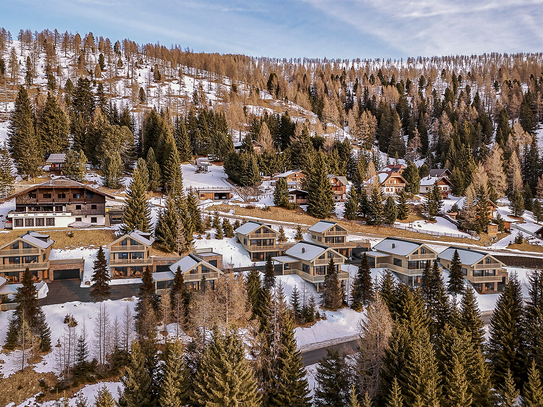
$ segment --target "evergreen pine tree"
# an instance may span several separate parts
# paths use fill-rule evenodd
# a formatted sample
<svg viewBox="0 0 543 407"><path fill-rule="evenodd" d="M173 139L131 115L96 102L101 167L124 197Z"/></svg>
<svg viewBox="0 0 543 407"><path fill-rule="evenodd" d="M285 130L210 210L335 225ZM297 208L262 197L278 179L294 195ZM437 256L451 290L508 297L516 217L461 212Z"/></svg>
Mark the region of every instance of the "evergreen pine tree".
<svg viewBox="0 0 543 407"><path fill-rule="evenodd" d="M11 115L11 119L8 131L9 138L8 143L11 155L18 171L21 175L25 176L35 177L39 172L39 166L43 159L43 152L41 140L35 130L34 123L34 117L27 90L21 86L16 99L14 109Z"/></svg>
<svg viewBox="0 0 543 407"><path fill-rule="evenodd" d="M368 218L370 214L370 202L369 200L367 190L363 189L360 194L359 203L359 207L358 205L359 211L359 215L365 218Z"/></svg>
<svg viewBox="0 0 543 407"><path fill-rule="evenodd" d="M323 306L328 309L335 311L341 307L343 303L343 294L341 285L334 261L333 256L329 262L327 275L325 277L324 283L323 302Z"/></svg>
<svg viewBox="0 0 543 407"><path fill-rule="evenodd" d="M14 189L14 178L12 174L13 170L9 152L5 145L2 147L0 147L0 199L4 199L10 195L11 195Z"/></svg>
<svg viewBox="0 0 543 407"><path fill-rule="evenodd" d="M539 270L534 270L528 274L529 285L528 292L528 297L526 301L525 324L525 340L527 351L527 358L534 360L539 368L541 374L543 371L543 271Z"/></svg>
<svg viewBox="0 0 543 407"><path fill-rule="evenodd" d="M224 234L223 231L221 227L219 227L216 232L215 235L215 239L222 240L224 238Z"/></svg>
<svg viewBox="0 0 543 407"><path fill-rule="evenodd" d="M311 405L305 367L304 369L301 353L297 348L292 321L289 313L284 314L283 329L280 335L280 346L276 360L275 371L276 377L273 384L275 390L271 400L270 405L275 406L287 406L310 407Z"/></svg>
<svg viewBox="0 0 543 407"><path fill-rule="evenodd" d="M272 256L268 256L266 262L265 268L263 285L264 289L268 290L272 290L275 285L275 278L273 261L271 257Z"/></svg>
<svg viewBox="0 0 543 407"><path fill-rule="evenodd" d="M400 386L399 386L397 378L393 378L391 390L387 402L386 407L403 407L403 399Z"/></svg>
<svg viewBox="0 0 543 407"><path fill-rule="evenodd" d="M137 318L141 320L141 316L144 311L144 305L147 300L149 304L153 310L156 310L158 306L158 299L156 294L153 280L152 273L149 267L146 267L142 275L142 283L139 287L138 300L136 307L138 314Z"/></svg>
<svg viewBox="0 0 543 407"><path fill-rule="evenodd" d="M157 191L160 187L162 178L162 173L160 169L160 166L156 160L155 153L152 147L150 147L147 153L146 162L149 173L149 190L153 191Z"/></svg>
<svg viewBox="0 0 543 407"><path fill-rule="evenodd" d="M509 281L497 302L490 321L490 339L488 345L488 358L491 364L493 372L494 383L504 383L508 374L511 374L517 384L521 384L524 373L524 368L525 362L524 358L523 327L524 322L523 317L524 312L523 307L523 302L520 283L515 275L511 275Z"/></svg>
<svg viewBox="0 0 543 407"><path fill-rule="evenodd" d="M223 218L222 227L225 237L230 238L234 237L234 231L230 222L229 219L225 218Z"/></svg>
<svg viewBox="0 0 543 407"><path fill-rule="evenodd" d="M389 225L393 225L397 219L398 213L397 207L395 201L390 195L387 199L384 209L384 211L385 223Z"/></svg>
<svg viewBox="0 0 543 407"><path fill-rule="evenodd" d="M123 233L128 233L137 229L143 232L149 232L151 226L150 211L150 207L146 195L146 191L148 186L145 182L143 170L138 166L133 174L133 178L130 184L125 205L122 219L123 223L121 229Z"/></svg>
<svg viewBox="0 0 543 407"><path fill-rule="evenodd" d="M361 263L358 269L357 275L354 283L351 295L351 308L357 311L361 311L362 306L366 306L374 299L374 292L373 283L371 277L371 272L366 254L364 252Z"/></svg>
<svg viewBox="0 0 543 407"><path fill-rule="evenodd" d="M280 207L289 207L289 196L287 184L286 179L282 177L278 178L275 184L274 195L274 205Z"/></svg>
<svg viewBox="0 0 543 407"><path fill-rule="evenodd" d="M537 223L540 223L543 219L543 209L539 200L540 199L534 199L532 207L532 212L534 219ZM0 156L0 168L2 168L2 166L1 162L2 158ZM0 184L1 182L2 174L0 171Z"/></svg>
<svg viewBox="0 0 543 407"><path fill-rule="evenodd" d="M97 407L115 407L116 405L115 401L113 397L106 387L102 387L98 392L95 398L95 402L94 406Z"/></svg>
<svg viewBox="0 0 543 407"><path fill-rule="evenodd" d="M382 202L381 192L380 188L373 188L372 193L370 205L368 215L369 222L373 225L380 226L384 221L384 215L385 217L384 208Z"/></svg>
<svg viewBox="0 0 543 407"><path fill-rule="evenodd" d="M516 189L512 193L509 198L510 203L509 207L513 215L514 216L519 217L523 215L525 210L525 205L524 198L520 190Z"/></svg>
<svg viewBox="0 0 543 407"><path fill-rule="evenodd" d="M296 241L300 241L303 240L303 235L302 230L300 225L297 225L295 239Z"/></svg>
<svg viewBox="0 0 543 407"><path fill-rule="evenodd" d="M333 213L335 208L334 199L334 195L331 184L328 178L328 168L323 153L319 152L316 156L313 170L309 174L306 180L306 188L308 192L307 202L308 206L308 212L310 215L320 219L328 218Z"/></svg>
<svg viewBox="0 0 543 407"><path fill-rule="evenodd" d="M154 403L151 390L152 386L152 380L146 367L145 357L138 342L134 342L132 345L129 364L126 368L124 376L120 379L124 388L122 396L119 404L124 407L131 407L152 406Z"/></svg>
<svg viewBox="0 0 543 407"><path fill-rule="evenodd" d="M302 313L302 307L300 301L300 297L299 292L297 286L294 286L294 287L291 293L290 303L293 315L294 321L295 323L299 323L301 321Z"/></svg>
<svg viewBox="0 0 543 407"><path fill-rule="evenodd" d="M181 162L186 162L191 159L192 155L190 140L184 120L178 116L176 119L174 128L176 145L179 153L179 157Z"/></svg>
<svg viewBox="0 0 543 407"><path fill-rule="evenodd" d="M103 301L109 298L111 294L110 289L109 283L110 279L107 262L102 246L101 245L98 251L97 258L94 262L93 270L93 274L91 280L93 284L92 285L90 293L91 298L95 301Z"/></svg>
<svg viewBox="0 0 543 407"><path fill-rule="evenodd" d="M279 227L279 231L278 242L282 243L287 241L284 230L283 226L282 225Z"/></svg>
<svg viewBox="0 0 543 407"><path fill-rule="evenodd" d="M464 291L464 277L462 273L461 266L460 257L457 250L455 250L451 262L449 273L449 277L448 284L447 288L450 293L454 295L462 294Z"/></svg>
<svg viewBox="0 0 543 407"><path fill-rule="evenodd" d="M121 179L124 174L124 168L121 157L118 151L107 151L104 156L101 167L101 171L104 178L104 184L109 188L116 189L121 186Z"/></svg>
<svg viewBox="0 0 543 407"><path fill-rule="evenodd" d="M349 194L347 200L345 204L344 214L344 218L348 220L354 220L356 217L358 213L358 198L357 194L356 189L352 187L349 192Z"/></svg>
<svg viewBox="0 0 543 407"><path fill-rule="evenodd" d="M400 220L405 220L408 218L409 214L409 207L407 203L407 194L404 189L402 189L399 194L398 199L398 204L397 208L398 210L398 214L397 218Z"/></svg>
<svg viewBox="0 0 543 407"><path fill-rule="evenodd" d="M261 289L260 274L257 270L253 268L249 273L246 280L246 290L248 298L248 301L252 311L252 315L251 318L255 318L256 316L260 317L259 312L260 307L259 306L261 295Z"/></svg>
<svg viewBox="0 0 543 407"><path fill-rule="evenodd" d="M350 370L345 360L345 355L333 348L329 348L325 357L319 361L315 378L317 385L314 397L314 404L316 407L333 406L346 406L349 402L349 392L351 385L350 374Z"/></svg>
<svg viewBox="0 0 543 407"><path fill-rule="evenodd" d="M234 407L240 406L255 407L260 405L260 398L257 388L257 383L245 355L242 341L234 330L222 335L215 327L211 341L203 355L194 380L195 389L192 402L196 405Z"/></svg>
<svg viewBox="0 0 543 407"><path fill-rule="evenodd" d="M38 128L39 134L43 143L44 151L46 156L53 153L61 153L69 147L69 138L68 138L70 131L67 119L65 114L58 104L56 97L49 92L47 98L41 117L38 124Z"/></svg>
<svg viewBox="0 0 543 407"><path fill-rule="evenodd" d="M195 191L191 189L187 192L186 201L187 212L191 219L194 227L194 230L199 233L205 233L204 225L202 221L202 215L200 209L198 205L198 199ZM233 229L237 229L239 226L239 220L238 222L238 226L234 225Z"/></svg>
<svg viewBox="0 0 543 407"><path fill-rule="evenodd" d="M177 191L183 191L183 182L181 170L181 164L173 136L170 133L166 140L164 151L164 163L162 167L163 181L167 191L174 189Z"/></svg>
<svg viewBox="0 0 543 407"><path fill-rule="evenodd" d="M539 371L537 366L535 360L532 360L532 363L528 372L528 379L525 383L523 388L522 407L537 407L543 405L543 388L540 377Z"/></svg>
<svg viewBox="0 0 543 407"><path fill-rule="evenodd" d="M477 351L481 351L483 346L485 333L484 324L481 318L481 314L476 300L474 291L470 284L468 285L461 300L460 309L460 326L468 332L470 336L472 345Z"/></svg>
<svg viewBox="0 0 543 407"><path fill-rule="evenodd" d="M170 253L177 252L180 254L185 251L186 247L179 247L179 236L178 234L181 222L177 214L174 201L170 194L168 196L166 204L166 210L159 212L157 223L155 229L155 235L160 247Z"/></svg>
<svg viewBox="0 0 543 407"><path fill-rule="evenodd" d="M183 355L182 344L177 340L167 344L167 346L163 377L160 389L158 404L161 407L181 407L187 404L189 398L186 384L188 380L188 372Z"/></svg>
<svg viewBox="0 0 543 407"><path fill-rule="evenodd" d="M512 372L508 369L507 369L504 376L504 380L498 385L498 389L497 394L500 407L519 407L517 400L520 394L516 387L514 378Z"/></svg>

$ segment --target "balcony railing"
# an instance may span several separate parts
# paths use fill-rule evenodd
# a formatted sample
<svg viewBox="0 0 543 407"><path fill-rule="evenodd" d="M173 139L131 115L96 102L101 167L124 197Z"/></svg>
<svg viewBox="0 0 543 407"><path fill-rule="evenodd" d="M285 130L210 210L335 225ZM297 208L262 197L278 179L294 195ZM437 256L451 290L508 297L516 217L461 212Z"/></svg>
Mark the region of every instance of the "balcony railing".
<svg viewBox="0 0 543 407"><path fill-rule="evenodd" d="M10 255L23 254L39 254L40 252L38 248L24 248L22 249L7 249L0 251L0 256Z"/></svg>
<svg viewBox="0 0 543 407"><path fill-rule="evenodd" d="M472 267L476 270L489 270L501 269L502 267L503 266L499 263L491 263L489 264L477 264Z"/></svg>
<svg viewBox="0 0 543 407"><path fill-rule="evenodd" d="M110 259L110 265L119 265L123 264L138 265L152 265L152 259Z"/></svg>
<svg viewBox="0 0 543 407"><path fill-rule="evenodd" d="M397 266L393 264L379 264L379 267L383 267L387 268L392 271L399 273L403 275L413 276L417 276L422 275L424 270L422 269L409 269L405 267Z"/></svg>
<svg viewBox="0 0 543 407"><path fill-rule="evenodd" d="M262 238L276 238L278 234L270 232L266 232L264 233L257 233L251 234L250 238L257 238L255 239Z"/></svg>
<svg viewBox="0 0 543 407"><path fill-rule="evenodd" d="M2 271L13 270L20 270L24 271L27 267L31 270L42 269L46 269L50 266L49 265L48 263L21 263L17 264L0 264L0 272Z"/></svg>
<svg viewBox="0 0 543 407"><path fill-rule="evenodd" d="M427 253L425 254L421 254L413 255L409 256L410 260L414 261L417 260L435 260L437 257L437 255L433 253Z"/></svg>
<svg viewBox="0 0 543 407"><path fill-rule="evenodd" d="M197 282L201 281L204 276L207 280L215 280L219 277L219 273L217 272L210 272L208 273L194 273L196 274L185 273L183 274L185 283L186 282Z"/></svg>
<svg viewBox="0 0 543 407"><path fill-rule="evenodd" d="M327 265L330 263L330 259L317 259L313 261L315 265ZM343 264L343 263L342 259L335 257L334 256L334 260L335 264Z"/></svg>
<svg viewBox="0 0 543 407"><path fill-rule="evenodd" d="M347 235L347 231L326 231L324 234L327 236L345 236Z"/></svg>
<svg viewBox="0 0 543 407"><path fill-rule="evenodd" d="M110 253L126 252L131 251L145 251L146 247L143 245L126 245L124 246L112 246L110 250Z"/></svg>
<svg viewBox="0 0 543 407"><path fill-rule="evenodd" d="M501 282L502 280L502 276L498 275L494 275L496 276L479 276L467 277L469 281L476 282L476 283L495 282Z"/></svg>
<svg viewBox="0 0 543 407"><path fill-rule="evenodd" d="M314 284L315 283L324 283L326 275L313 275L309 273L296 269L293 269L289 271L289 274L297 274L303 279ZM345 272L339 272L338 274L339 280L348 280L349 278L349 274ZM287 271L285 271L286 275Z"/></svg>

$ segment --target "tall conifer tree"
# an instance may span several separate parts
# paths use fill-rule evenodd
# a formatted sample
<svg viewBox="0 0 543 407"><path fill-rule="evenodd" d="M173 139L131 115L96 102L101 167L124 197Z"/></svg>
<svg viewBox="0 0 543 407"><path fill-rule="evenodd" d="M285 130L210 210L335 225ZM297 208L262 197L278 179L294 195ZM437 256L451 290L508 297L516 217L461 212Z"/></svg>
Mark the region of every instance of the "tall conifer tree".
<svg viewBox="0 0 543 407"><path fill-rule="evenodd" d="M335 208L334 199L334 195L331 184L328 178L328 169L323 152L317 153L313 168L306 180L306 188L308 192L308 196L307 200L308 206L308 212L310 215L320 219L325 219L332 215Z"/></svg>
<svg viewBox="0 0 543 407"><path fill-rule="evenodd" d="M95 301L103 301L109 298L111 294L109 285L110 277L107 264L107 260L105 259L105 255L101 245L98 251L97 258L94 262L93 270L93 274L91 280L93 283L90 294L91 298Z"/></svg>
<svg viewBox="0 0 543 407"><path fill-rule="evenodd" d="M144 181L146 180L143 171L139 164L133 174L133 178L130 184L122 218L123 222L121 229L124 233L128 233L137 229L143 232L149 232L151 227L150 208L146 195L148 184Z"/></svg>

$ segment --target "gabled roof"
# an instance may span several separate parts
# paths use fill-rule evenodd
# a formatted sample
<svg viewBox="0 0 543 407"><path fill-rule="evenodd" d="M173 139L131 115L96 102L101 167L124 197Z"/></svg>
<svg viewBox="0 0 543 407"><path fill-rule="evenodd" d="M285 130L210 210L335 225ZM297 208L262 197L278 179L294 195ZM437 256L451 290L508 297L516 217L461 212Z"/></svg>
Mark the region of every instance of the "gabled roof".
<svg viewBox="0 0 543 407"><path fill-rule="evenodd" d="M154 238L151 234L152 233L145 233L140 231L136 229L136 230L133 231L127 234L123 235L108 245L108 247L111 247L116 244L120 242L126 238L131 238L135 240L144 245L151 246L155 239Z"/></svg>
<svg viewBox="0 0 543 407"><path fill-rule="evenodd" d="M346 229L345 228L334 221L320 220L320 221L310 227L308 230L313 232L322 233L326 231L332 227L336 225L340 226L342 229Z"/></svg>
<svg viewBox="0 0 543 407"><path fill-rule="evenodd" d="M382 171L388 172L401 173L405 168L406 170L406 166L402 164L389 164L382 169Z"/></svg>
<svg viewBox="0 0 543 407"><path fill-rule="evenodd" d="M451 246L439 254L439 258L445 260L452 261L453 256L455 251L457 251L460 259L460 263L466 265L474 265L483 259L488 256L492 257L495 263L501 263L503 266L503 263L492 256L485 252L458 247Z"/></svg>
<svg viewBox="0 0 543 407"><path fill-rule="evenodd" d="M452 182L446 177L445 178L437 176L429 176L422 178L420 181L420 185L423 186L432 186L437 182L444 182L451 186L452 186Z"/></svg>
<svg viewBox="0 0 543 407"><path fill-rule="evenodd" d="M302 260L310 261L320 256L328 250L332 251L339 256L343 257L342 255L327 246L318 244L313 242L304 241L300 241L292 247L285 251L285 255Z"/></svg>
<svg viewBox="0 0 543 407"><path fill-rule="evenodd" d="M348 181L346 177L344 176L337 176L332 174L328 174L328 179L334 178L336 179L344 185L348 185Z"/></svg>
<svg viewBox="0 0 543 407"><path fill-rule="evenodd" d="M382 171L377 173L379 180L380 185L381 185L391 178L400 178L404 184L406 181L399 173L393 172Z"/></svg>
<svg viewBox="0 0 543 407"><path fill-rule="evenodd" d="M221 273L223 272L217 268L209 263L198 257L192 254L188 254L170 266L171 272L176 273L179 267L183 274L195 268L199 264L201 264L212 270Z"/></svg>
<svg viewBox="0 0 543 407"><path fill-rule="evenodd" d="M13 194L7 198L9 200L16 197L29 192L38 188L68 188L72 187L77 188L83 188L108 198L115 199L116 197L107 193L79 182L70 179L65 177L56 177L56 178L46 181L40 184L37 184L18 192Z"/></svg>
<svg viewBox="0 0 543 407"><path fill-rule="evenodd" d="M252 233L260 227L263 226L269 229L274 232L275 232L272 228L259 222L253 221L249 221L242 225L233 232L238 233L245 235Z"/></svg>
<svg viewBox="0 0 543 407"><path fill-rule="evenodd" d="M303 173L303 171L299 169L295 170L290 170L286 172L275 175L276 178L281 178L289 176L295 174L299 173Z"/></svg>
<svg viewBox="0 0 543 407"><path fill-rule="evenodd" d="M61 163L65 163L66 159L66 154L62 153L58 153L60 154L50 154L46 161L46 164Z"/></svg>
<svg viewBox="0 0 543 407"><path fill-rule="evenodd" d="M451 175L451 174L450 170L446 169L431 169L430 172L430 176L433 177L450 177Z"/></svg>
<svg viewBox="0 0 543 407"><path fill-rule="evenodd" d="M49 235L40 234L33 231L29 231L24 234L19 236L15 239L7 243L0 247L0 250L5 248L9 246L19 239L28 243L34 246L42 249L46 249L54 244L54 240L50 239Z"/></svg>
<svg viewBox="0 0 543 407"><path fill-rule="evenodd" d="M380 242L374 246L373 250L377 251L405 256L409 255L424 245L423 243L400 239L398 238L387 237ZM427 247L424 247L428 250L435 252Z"/></svg>

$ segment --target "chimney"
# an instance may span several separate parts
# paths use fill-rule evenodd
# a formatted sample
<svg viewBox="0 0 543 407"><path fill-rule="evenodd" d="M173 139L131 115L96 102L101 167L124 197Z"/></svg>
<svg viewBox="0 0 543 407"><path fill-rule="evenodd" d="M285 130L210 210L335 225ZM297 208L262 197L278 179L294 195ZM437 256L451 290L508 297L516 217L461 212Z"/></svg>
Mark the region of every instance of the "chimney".
<svg viewBox="0 0 543 407"><path fill-rule="evenodd" d="M306 248L302 247L302 253L305 253L305 249Z"/></svg>
<svg viewBox="0 0 543 407"><path fill-rule="evenodd" d="M392 243L392 247L394 250L395 247L395 243Z"/></svg>

